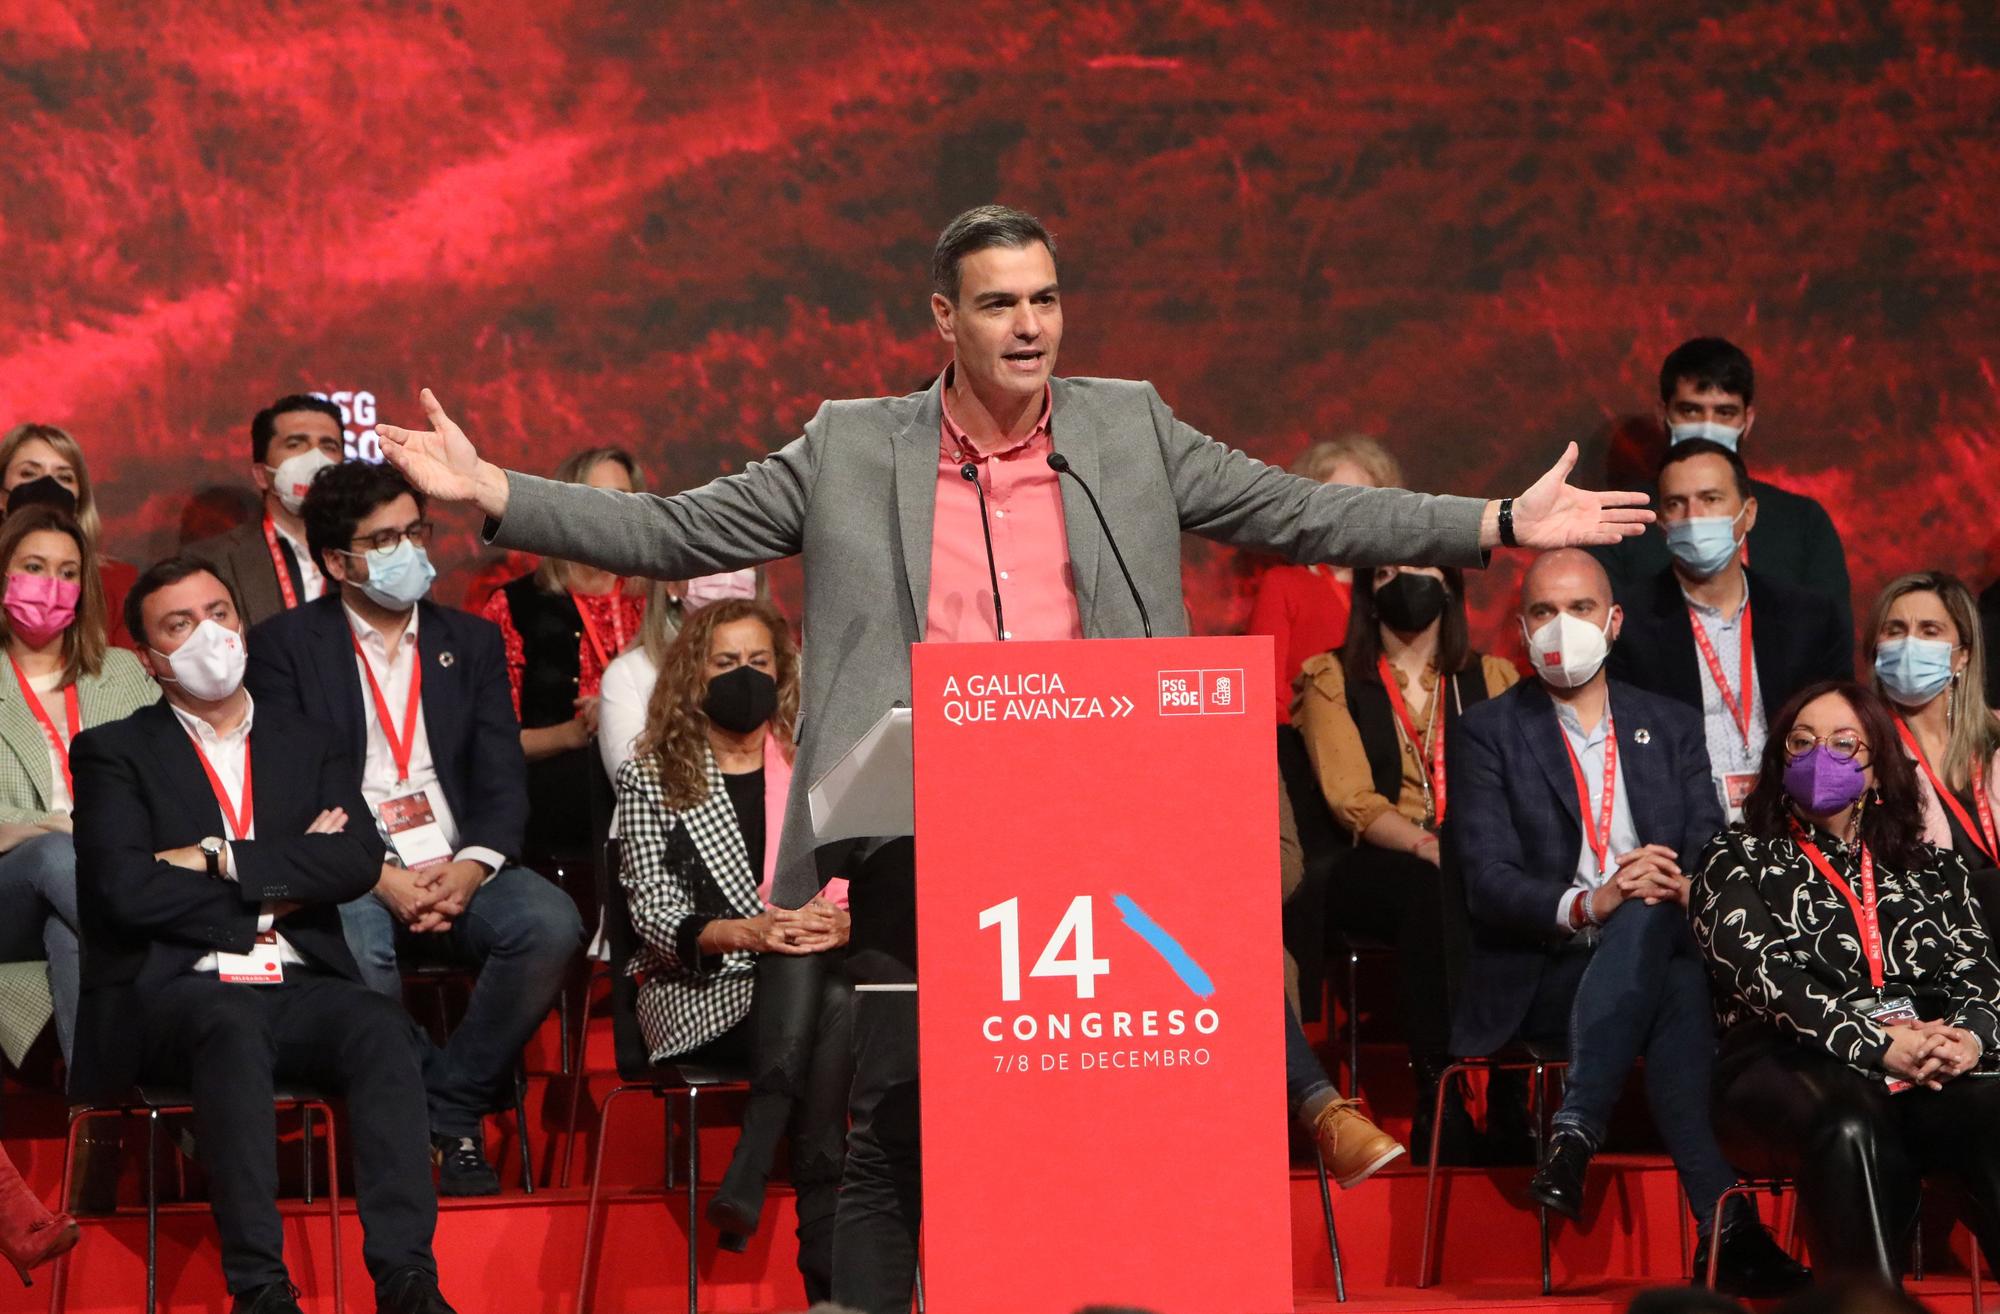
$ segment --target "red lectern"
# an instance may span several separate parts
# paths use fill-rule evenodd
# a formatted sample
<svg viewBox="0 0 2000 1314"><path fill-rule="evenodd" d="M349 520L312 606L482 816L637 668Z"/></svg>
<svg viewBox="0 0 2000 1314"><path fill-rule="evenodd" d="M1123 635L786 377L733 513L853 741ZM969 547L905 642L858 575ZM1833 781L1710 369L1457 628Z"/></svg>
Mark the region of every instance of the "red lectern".
<svg viewBox="0 0 2000 1314"><path fill-rule="evenodd" d="M1270 640L1254 638L918 645L913 652L926 1298L935 1314L1067 1314L1088 1303L1135 1305L1171 1314L1276 1314L1293 1308L1281 1025L1282 985Z"/></svg>

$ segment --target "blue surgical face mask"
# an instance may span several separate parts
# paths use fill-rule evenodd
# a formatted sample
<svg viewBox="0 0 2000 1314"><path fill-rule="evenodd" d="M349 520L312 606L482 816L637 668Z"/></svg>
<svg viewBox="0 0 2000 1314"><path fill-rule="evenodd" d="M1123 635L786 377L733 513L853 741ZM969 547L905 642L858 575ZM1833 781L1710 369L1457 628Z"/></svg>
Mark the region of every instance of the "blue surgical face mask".
<svg viewBox="0 0 2000 1314"><path fill-rule="evenodd" d="M1952 683L1955 646L1945 641L1912 637L1903 637L1879 643L1875 656L1875 671L1878 681L1896 703L1911 708L1924 706Z"/></svg>
<svg viewBox="0 0 2000 1314"><path fill-rule="evenodd" d="M1747 506L1735 516L1710 516L1690 517L1665 524L1665 533L1669 550L1682 567L1698 578L1707 579L1724 569L1739 551L1741 540L1736 533L1736 524L1747 510Z"/></svg>
<svg viewBox="0 0 2000 1314"><path fill-rule="evenodd" d="M364 594L379 605L393 611L406 611L426 595L437 574L425 550L405 537L393 549L371 549L365 555L368 566L368 578L358 584Z"/></svg>
<svg viewBox="0 0 2000 1314"><path fill-rule="evenodd" d="M1744 429L1710 421L1692 423L1670 424L1669 429L1670 445L1694 439L1703 439L1715 442L1733 452L1737 450Z"/></svg>

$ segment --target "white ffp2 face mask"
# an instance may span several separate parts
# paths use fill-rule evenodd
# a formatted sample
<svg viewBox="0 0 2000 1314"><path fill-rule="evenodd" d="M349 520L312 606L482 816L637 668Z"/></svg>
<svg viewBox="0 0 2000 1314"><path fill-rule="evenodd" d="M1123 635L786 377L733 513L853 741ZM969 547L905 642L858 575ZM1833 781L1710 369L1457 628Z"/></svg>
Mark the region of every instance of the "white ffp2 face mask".
<svg viewBox="0 0 2000 1314"><path fill-rule="evenodd" d="M1530 633L1524 619L1522 628L1534 670L1545 683L1561 688L1573 688L1589 683L1608 658L1609 642L1605 630L1590 622L1566 613L1561 613Z"/></svg>
<svg viewBox="0 0 2000 1314"><path fill-rule="evenodd" d="M172 672L172 679L191 697L204 702L219 702L232 696L242 684L247 663L247 652L241 635L210 618L204 618L184 643L171 654L163 654L154 649L152 654L164 661Z"/></svg>
<svg viewBox="0 0 2000 1314"><path fill-rule="evenodd" d="M300 513L306 495L313 481L321 471L338 464L320 449L315 447L291 456L275 467L266 467L270 476L272 488L287 512L296 515Z"/></svg>

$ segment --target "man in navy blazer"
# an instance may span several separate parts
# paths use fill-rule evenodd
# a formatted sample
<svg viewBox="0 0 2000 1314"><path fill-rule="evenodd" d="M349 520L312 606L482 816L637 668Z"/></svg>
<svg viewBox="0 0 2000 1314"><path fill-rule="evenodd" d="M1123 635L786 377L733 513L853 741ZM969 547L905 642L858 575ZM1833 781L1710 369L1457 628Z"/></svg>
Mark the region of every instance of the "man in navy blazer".
<svg viewBox="0 0 2000 1314"><path fill-rule="evenodd" d="M437 1212L421 1125L425 1097L414 1025L400 1007L365 989L342 934L339 904L369 889L383 854L339 739L285 707L256 701L243 689L243 640L234 593L203 560L173 556L144 572L126 599L127 624L166 699L79 735L73 747L84 986L69 1091L80 1102L120 1098L136 1080L189 1086L199 1155L207 1172L233 1314L301 1314L282 1251L273 1093L285 1081L306 1081L340 1090L349 1109L366 1259L382 1314L452 1314L438 1289L432 1241Z"/></svg>
<svg viewBox="0 0 2000 1314"><path fill-rule="evenodd" d="M1679 865L1723 826L1697 712L1606 678L1603 664L1623 622L1604 569L1586 552L1560 549L1537 558L1524 580L1520 615L1532 663L1540 676L1465 712L1448 746L1452 803L1445 831L1445 857L1463 881L1470 925L1470 955L1451 1040L1456 1053L1485 1056L1517 1040L1569 1055L1569 1079L1547 1155L1529 1187L1535 1200L1573 1219L1580 1215L1587 1162L1602 1142L1616 1099L1635 1061L1644 1056L1647 1099L1703 1233L1697 1264L1706 1261L1715 1203L1736 1178L1711 1131L1709 1112L1715 1029L1706 973L1684 919L1688 882ZM1743 1207L1726 1221L1720 1259L1723 1286L1744 1295L1777 1294L1806 1278Z"/></svg>
<svg viewBox="0 0 2000 1314"><path fill-rule="evenodd" d="M484 1156L481 1121L511 1080L519 1051L547 1015L584 933L574 902L544 878L511 862L521 843L527 806L526 773L497 627L424 599L435 573L424 550L431 534L423 500L388 466L354 463L328 469L314 481L303 508L308 547L338 590L262 623L253 632L248 684L254 697L336 728L358 767L356 782L390 848L372 892L342 906L346 939L369 986L400 999L402 954L417 954L479 969L464 1020L426 1062L432 1142L445 1195L497 1193L498 1178Z"/></svg>

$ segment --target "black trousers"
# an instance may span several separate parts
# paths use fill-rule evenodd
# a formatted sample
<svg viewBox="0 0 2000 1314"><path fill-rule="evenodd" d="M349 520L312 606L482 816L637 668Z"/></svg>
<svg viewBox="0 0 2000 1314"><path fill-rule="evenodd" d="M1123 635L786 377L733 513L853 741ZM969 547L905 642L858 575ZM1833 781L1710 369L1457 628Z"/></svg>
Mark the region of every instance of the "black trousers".
<svg viewBox="0 0 2000 1314"><path fill-rule="evenodd" d="M1437 1071L1447 1060L1450 1026L1450 984L1457 974L1456 955L1450 949L1441 871L1424 859L1362 842L1331 872L1326 893L1330 930L1393 946L1397 950L1400 1010L1410 1051L1420 1070Z"/></svg>
<svg viewBox="0 0 2000 1314"><path fill-rule="evenodd" d="M438 1207L429 1162L427 1105L416 1026L400 1006L354 981L308 968L288 965L284 984L267 986L226 984L211 973L185 973L151 992L144 1007L147 1078L191 1087L198 1154L210 1180L211 1206L221 1238L223 1270L231 1293L287 1279L277 1193L275 1085L293 1079L345 1097L366 1265L377 1283L401 1268L437 1271L431 1248Z"/></svg>
<svg viewBox="0 0 2000 1314"><path fill-rule="evenodd" d="M868 1314L908 1314L913 1293L921 1209L917 1002L914 991L868 988L915 984L914 841L903 838L879 849L851 879L849 899L854 927L846 969L856 986L853 1014L853 1081L848 1108L850 1127L834 1235L833 1299Z"/></svg>
<svg viewBox="0 0 2000 1314"><path fill-rule="evenodd" d="M1734 1027L1724 1039L1716 1071L1716 1126L1726 1149L1747 1172L1796 1176L1816 1273L1897 1281L1904 1269L1924 1178L1944 1174L1961 1183L1971 1207L1971 1224L1989 1263L2000 1261L2000 1077L1965 1076L1949 1082L1938 1092L1919 1088L1891 1094L1882 1078L1866 1076L1821 1050L1760 1022Z"/></svg>
<svg viewBox="0 0 2000 1314"><path fill-rule="evenodd" d="M706 1050L732 1045L752 1071L751 1091L730 1175L736 1177L739 1166L759 1187L768 1178L777 1137L788 1130L791 1148L791 1177L796 1195L798 1267L811 1304L831 1300L836 1217L845 1161L849 1100L853 1074L852 983L843 969L844 952L806 956L764 955L759 961L751 1014Z"/></svg>

